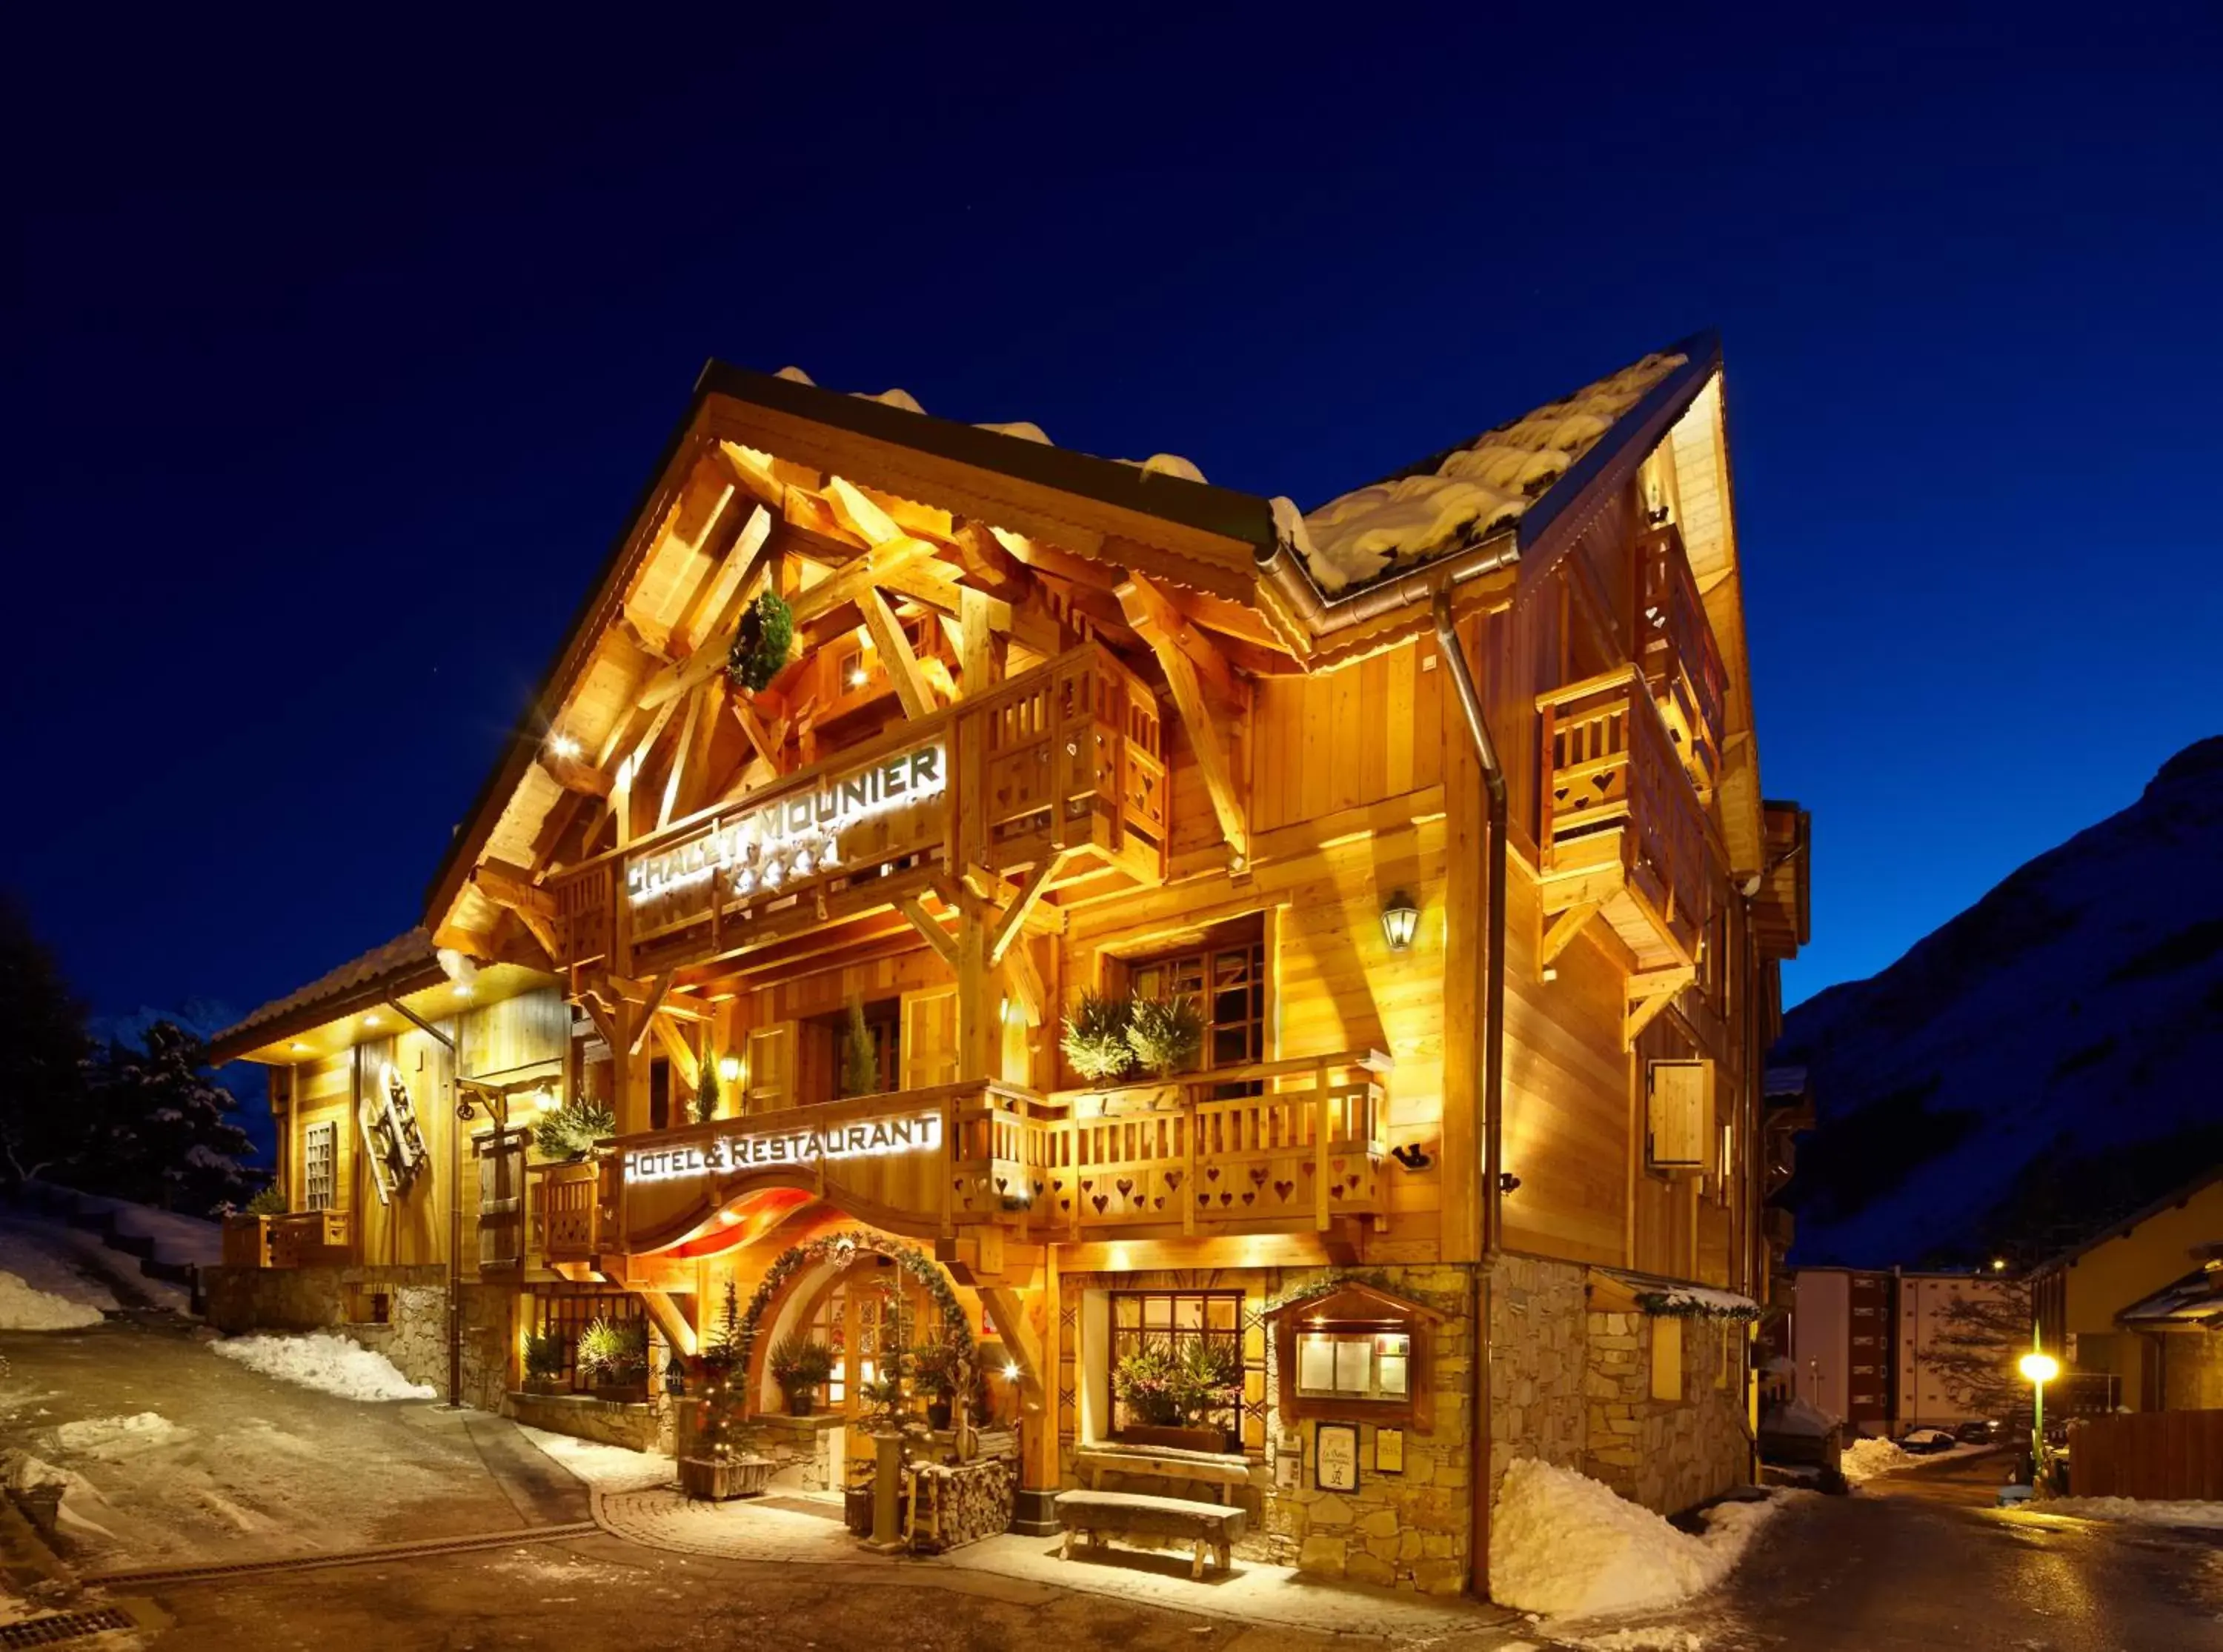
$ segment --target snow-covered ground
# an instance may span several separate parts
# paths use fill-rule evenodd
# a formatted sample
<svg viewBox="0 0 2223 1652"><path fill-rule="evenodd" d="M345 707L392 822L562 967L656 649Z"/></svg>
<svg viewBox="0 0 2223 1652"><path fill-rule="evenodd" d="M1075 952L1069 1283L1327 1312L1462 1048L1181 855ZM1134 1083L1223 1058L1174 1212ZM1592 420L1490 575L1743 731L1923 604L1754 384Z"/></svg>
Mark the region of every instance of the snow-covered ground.
<svg viewBox="0 0 2223 1652"><path fill-rule="evenodd" d="M1704 1534L1694 1536L1575 1470L1527 1458L1512 1463L1503 1479L1490 1528L1490 1573L1493 1595L1503 1604L1552 1618L1578 1618L1672 1605L1716 1586L1733 1569L1757 1531L1791 1497L1811 1494L1778 1491L1764 1500L1721 1504L1706 1513Z"/></svg>
<svg viewBox="0 0 2223 1652"><path fill-rule="evenodd" d="M584 1483L601 1491L626 1491L670 1484L675 1477L673 1460L662 1455L567 1436L520 1424L518 1431L543 1452Z"/></svg>
<svg viewBox="0 0 2223 1652"><path fill-rule="evenodd" d="M2223 1501L2156 1500L2107 1497L2075 1497L2070 1496L2030 1502L2021 1506L2027 1512L2153 1525L2223 1529Z"/></svg>
<svg viewBox="0 0 2223 1652"><path fill-rule="evenodd" d="M212 1353L271 1377L341 1398L365 1401L431 1399L437 1391L430 1385L410 1383L385 1356L336 1335L319 1332L298 1335L255 1334L230 1338L211 1345Z"/></svg>
<svg viewBox="0 0 2223 1652"><path fill-rule="evenodd" d="M183 1314L189 1309L190 1292L185 1286L142 1274L137 1258L108 1247L98 1234L70 1226L63 1217L24 1205L0 1206L0 1269L16 1274L32 1287L108 1313L142 1303ZM148 1210L138 1214L161 1221L188 1221ZM157 1251L167 1253L168 1243L158 1238ZM137 1207L120 1206L124 1211L137 1211Z"/></svg>

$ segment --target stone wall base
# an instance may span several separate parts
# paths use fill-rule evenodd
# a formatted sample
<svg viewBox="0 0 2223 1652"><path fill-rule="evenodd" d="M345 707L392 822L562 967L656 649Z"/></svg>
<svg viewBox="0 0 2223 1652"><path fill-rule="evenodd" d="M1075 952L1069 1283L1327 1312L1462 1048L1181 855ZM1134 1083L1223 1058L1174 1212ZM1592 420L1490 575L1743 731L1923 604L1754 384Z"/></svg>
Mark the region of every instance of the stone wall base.
<svg viewBox="0 0 2223 1652"><path fill-rule="evenodd" d="M257 1330L332 1331L386 1357L411 1382L431 1385L444 1400L449 1386L448 1276L444 1267L435 1266L316 1266L288 1269L222 1267L203 1270L207 1322L229 1335ZM499 1412L510 1382L516 1291L510 1285L466 1282L462 1285L462 1400L474 1408Z"/></svg>
<svg viewBox="0 0 2223 1652"><path fill-rule="evenodd" d="M661 1405L649 1403L628 1404L601 1400L588 1395L538 1395L513 1391L506 1396L509 1415L522 1424L578 1439L645 1452L658 1451L662 1426Z"/></svg>

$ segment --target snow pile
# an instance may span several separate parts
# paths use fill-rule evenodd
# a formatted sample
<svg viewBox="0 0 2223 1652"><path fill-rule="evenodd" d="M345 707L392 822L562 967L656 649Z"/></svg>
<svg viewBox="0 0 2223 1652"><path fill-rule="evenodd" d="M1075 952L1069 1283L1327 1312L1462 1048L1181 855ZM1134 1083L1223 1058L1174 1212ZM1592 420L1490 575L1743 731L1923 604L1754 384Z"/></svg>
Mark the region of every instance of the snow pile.
<svg viewBox="0 0 2223 1652"><path fill-rule="evenodd" d="M436 1391L430 1385L410 1383L385 1357L341 1337L324 1332L295 1336L258 1335L236 1337L213 1344L212 1352L263 1374L344 1398L365 1401L387 1401L432 1398Z"/></svg>
<svg viewBox="0 0 2223 1652"><path fill-rule="evenodd" d="M1703 1652L1703 1640L1696 1631L1669 1627L1644 1627L1619 1630L1607 1634L1574 1639L1568 1644L1593 1652Z"/></svg>
<svg viewBox="0 0 2223 1652"><path fill-rule="evenodd" d="M54 1431L54 1441L60 1449L110 1460L143 1449L173 1442L184 1432L161 1414L148 1410L135 1415L85 1419L62 1424Z"/></svg>
<svg viewBox="0 0 2223 1652"><path fill-rule="evenodd" d="M0 1490L19 1501L35 1504L52 1500L58 1530L71 1536L112 1537L113 1534L87 1512L92 1509L107 1512L106 1502L90 1481L76 1473L59 1467L18 1449L0 1450Z"/></svg>
<svg viewBox="0 0 2223 1652"><path fill-rule="evenodd" d="M1879 1438L1861 1437L1844 1447L1839 1468L1847 1480L1855 1484L1908 1467L1914 1460L1892 1442Z"/></svg>
<svg viewBox="0 0 2223 1652"><path fill-rule="evenodd" d="M1819 1439L1824 1437L1839 1426L1839 1420L1804 1398L1797 1398L1773 1408L1763 1416L1761 1427L1764 1433L1775 1433Z"/></svg>
<svg viewBox="0 0 2223 1652"><path fill-rule="evenodd" d="M1765 1501L1723 1504L1708 1512L1705 1535L1694 1536L1576 1471L1527 1458L1511 1463L1502 1483L1490 1526L1490 1571L1493 1596L1504 1605L1552 1617L1583 1617L1672 1605L1715 1586L1732 1569L1759 1527L1781 1505L1781 1493Z"/></svg>
<svg viewBox="0 0 2223 1652"><path fill-rule="evenodd" d="M2108 1497L2070 1497L2049 1498L2024 1504L2031 1512L2144 1524L2223 1529L2223 1502L2188 1500L2174 1501Z"/></svg>
<svg viewBox="0 0 2223 1652"><path fill-rule="evenodd" d="M674 1478L674 1465L669 1457L559 1435L521 1424L518 1430L532 1444L586 1485L604 1491L621 1491L669 1485Z"/></svg>
<svg viewBox="0 0 2223 1652"><path fill-rule="evenodd" d="M16 1273L0 1271L0 1329L33 1331L73 1329L100 1324L104 1317L100 1309L85 1302L33 1287Z"/></svg>

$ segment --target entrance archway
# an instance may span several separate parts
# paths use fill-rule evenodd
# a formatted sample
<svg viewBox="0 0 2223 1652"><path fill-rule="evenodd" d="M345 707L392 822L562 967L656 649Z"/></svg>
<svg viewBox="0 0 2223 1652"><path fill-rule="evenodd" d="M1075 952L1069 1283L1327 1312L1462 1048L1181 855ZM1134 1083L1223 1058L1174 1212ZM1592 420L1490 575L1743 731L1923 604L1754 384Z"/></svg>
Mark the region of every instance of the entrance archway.
<svg viewBox="0 0 2223 1652"><path fill-rule="evenodd" d="M809 1240L782 1253L766 1271L743 1314L739 1331L746 1354L751 1408L760 1412L778 1410L784 1401L769 1371L771 1350L789 1335L825 1331L830 1342L837 1305L841 1335L839 1404L846 1412L860 1410L859 1385L880 1372L897 1334L885 1305L887 1292L875 1291L869 1304L865 1293L881 1283L875 1276L888 1275L887 1288L910 1309L910 1340L935 1338L955 1344L967 1367L977 1370L979 1359L971 1319L947 1272L925 1252L902 1241L866 1230L847 1230Z"/></svg>

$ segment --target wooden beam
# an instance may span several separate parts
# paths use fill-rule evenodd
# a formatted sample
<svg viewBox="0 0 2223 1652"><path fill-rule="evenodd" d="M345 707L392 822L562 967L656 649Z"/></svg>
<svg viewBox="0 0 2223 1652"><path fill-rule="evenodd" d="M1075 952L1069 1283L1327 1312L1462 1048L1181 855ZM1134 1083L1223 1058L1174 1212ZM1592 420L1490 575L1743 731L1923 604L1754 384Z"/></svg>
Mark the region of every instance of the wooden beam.
<svg viewBox="0 0 2223 1652"><path fill-rule="evenodd" d="M902 896L893 903L947 964L954 970L959 966L956 943L936 919L928 912L916 895Z"/></svg>
<svg viewBox="0 0 2223 1652"><path fill-rule="evenodd" d="M864 495L854 485L839 475L828 477L822 493L836 521L869 545L878 547L908 537L885 510Z"/></svg>
<svg viewBox="0 0 2223 1652"><path fill-rule="evenodd" d="M957 615L970 588L960 585L942 572L947 565L933 559L922 559L891 569L881 577L883 587L948 614Z"/></svg>
<svg viewBox="0 0 2223 1652"><path fill-rule="evenodd" d="M1049 997L1045 984L1029 947L1022 944L1010 950L1002 961L1005 982L1029 1027L1042 1027L1049 1013Z"/></svg>
<svg viewBox="0 0 2223 1652"><path fill-rule="evenodd" d="M557 909L552 894L533 883L529 870L492 859L474 868L469 882L495 904L510 911L545 952L551 963L563 962L563 951L557 928Z"/></svg>
<svg viewBox="0 0 2223 1652"><path fill-rule="evenodd" d="M784 717L768 729L759 718L755 707L746 700L737 697L730 703L733 713L759 757L777 773L780 769L781 755L786 742L789 724Z"/></svg>
<svg viewBox="0 0 2223 1652"><path fill-rule="evenodd" d="M705 640L727 628L733 622L726 617L728 608L740 601L756 568L771 526L771 513L760 503L755 506L716 571L696 600L675 635L690 650L699 651Z"/></svg>
<svg viewBox="0 0 2223 1652"><path fill-rule="evenodd" d="M976 696L1004 682L1007 661L1006 641L1011 620L1010 606L968 587L961 592L960 610L959 663L966 696ZM1002 608L1001 625L998 625L997 608Z"/></svg>
<svg viewBox="0 0 2223 1652"><path fill-rule="evenodd" d="M645 1045L652 1026L664 999L673 985L676 975L668 971L656 977L646 999L627 1016L628 1034L626 1051L628 1056L638 1055Z"/></svg>
<svg viewBox="0 0 2223 1652"><path fill-rule="evenodd" d="M667 1291L656 1289L638 1289L646 1310L671 1347L681 1356L691 1358L699 1353L697 1335Z"/></svg>
<svg viewBox="0 0 2223 1652"><path fill-rule="evenodd" d="M1067 860L1067 851L1055 851L1048 856L1030 872L1010 903L995 920L988 939L987 964L992 969L1000 964L1011 942L1018 935L1028 917Z"/></svg>
<svg viewBox="0 0 2223 1652"><path fill-rule="evenodd" d="M685 703L687 707L661 795L655 829L659 830L669 825L674 814L694 751L696 730L702 710L702 694L699 692L689 695Z"/></svg>
<svg viewBox="0 0 2223 1652"><path fill-rule="evenodd" d="M1629 1003L1624 1020L1622 1048L1631 1050L1639 1036L1672 1002L1678 994L1696 982L1696 969L1679 965L1650 970L1629 977L1627 984Z"/></svg>
<svg viewBox="0 0 2223 1652"><path fill-rule="evenodd" d="M545 746L538 755L538 761L560 787L570 792L607 799L614 782L608 773L589 764L579 757L563 757Z"/></svg>
<svg viewBox="0 0 2223 1652"><path fill-rule="evenodd" d="M652 1019L652 1029L690 1090L699 1091L701 1085L701 1065L696 1052L668 1014L660 1012Z"/></svg>
<svg viewBox="0 0 2223 1652"><path fill-rule="evenodd" d="M1250 830L1233 757L1212 715L1206 694L1206 674L1199 669L1193 650L1182 644L1182 633L1194 638L1198 634L1174 611L1149 581L1132 575L1118 588L1118 601L1164 669L1229 851L1231 868L1240 872L1250 864ZM1222 674L1232 677L1223 663L1214 680Z"/></svg>
<svg viewBox="0 0 2223 1652"><path fill-rule="evenodd" d="M1550 966L1568 947L1591 918L1602 909L1599 902L1580 902L1562 913L1552 921L1543 934L1538 955L1538 969Z"/></svg>
<svg viewBox="0 0 2223 1652"><path fill-rule="evenodd" d="M901 625L878 587L868 587L859 596L866 622L907 717L916 719L928 716L939 708L931 688L921 671L919 663Z"/></svg>
<svg viewBox="0 0 2223 1652"><path fill-rule="evenodd" d="M848 602L860 601L865 593L886 581L892 574L933 553L934 547L925 541L903 536L860 555L834 575L796 595L791 603L797 627Z"/></svg>
<svg viewBox="0 0 2223 1652"><path fill-rule="evenodd" d="M1055 1373L1046 1370L1041 1341L1029 1322L1023 1301L1017 1291L1003 1285L979 1286L979 1294L988 1305L995 1326L1013 1363L1018 1365L1022 1395L1028 1409L1048 1411L1054 1403L1055 1390ZM1055 1428L1055 1416L1046 1414L1042 1426Z"/></svg>

